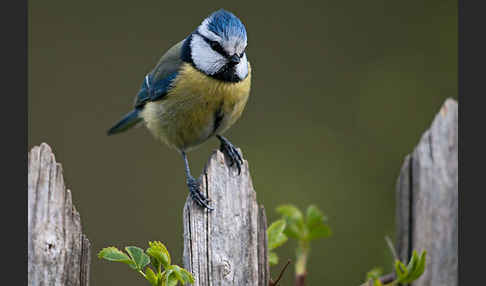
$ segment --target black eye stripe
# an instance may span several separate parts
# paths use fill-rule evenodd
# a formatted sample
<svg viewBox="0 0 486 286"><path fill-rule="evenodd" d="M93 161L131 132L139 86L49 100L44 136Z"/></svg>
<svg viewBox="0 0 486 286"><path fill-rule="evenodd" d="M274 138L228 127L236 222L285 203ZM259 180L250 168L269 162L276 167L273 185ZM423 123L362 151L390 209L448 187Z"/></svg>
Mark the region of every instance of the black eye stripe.
<svg viewBox="0 0 486 286"><path fill-rule="evenodd" d="M224 56L226 57L230 57L229 56L223 48L218 42L214 41L210 41L209 43L212 49Z"/></svg>
<svg viewBox="0 0 486 286"><path fill-rule="evenodd" d="M230 57L219 43L220 42L210 40L206 37L198 32L196 33L203 38L203 39L212 49L220 54L225 57L228 58Z"/></svg>

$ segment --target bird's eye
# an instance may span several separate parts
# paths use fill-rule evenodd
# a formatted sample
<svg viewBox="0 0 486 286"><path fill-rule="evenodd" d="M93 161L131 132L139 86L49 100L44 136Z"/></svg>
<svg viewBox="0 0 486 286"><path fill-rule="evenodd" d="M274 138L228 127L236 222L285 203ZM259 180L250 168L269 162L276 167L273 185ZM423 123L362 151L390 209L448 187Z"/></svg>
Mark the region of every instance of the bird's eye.
<svg viewBox="0 0 486 286"><path fill-rule="evenodd" d="M239 54L239 57L242 58L243 58L243 57L245 53L246 52L241 52L243 53Z"/></svg>
<svg viewBox="0 0 486 286"><path fill-rule="evenodd" d="M218 48L219 44L217 41L210 41L210 45L212 49L216 50Z"/></svg>

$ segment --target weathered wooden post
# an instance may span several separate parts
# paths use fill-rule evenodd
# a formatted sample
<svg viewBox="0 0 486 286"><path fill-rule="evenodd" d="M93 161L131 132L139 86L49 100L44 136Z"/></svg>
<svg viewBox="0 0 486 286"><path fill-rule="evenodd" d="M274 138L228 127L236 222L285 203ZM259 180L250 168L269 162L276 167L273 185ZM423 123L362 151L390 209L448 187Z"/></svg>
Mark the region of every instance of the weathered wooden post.
<svg viewBox="0 0 486 286"><path fill-rule="evenodd" d="M230 168L222 152L216 151L212 155L201 177L201 191L211 199L211 206L216 209L211 212L202 209L188 198L183 210L184 232L184 246L183 259L184 267L193 273L195 280L194 286L225 285L243 286L248 285L268 286L269 280L269 271L267 257L266 218L263 206L258 206L248 167L248 162L244 161L240 176L235 168Z"/></svg>
<svg viewBox="0 0 486 286"><path fill-rule="evenodd" d="M456 101L448 98L436 116L429 130L424 133L419 143L411 155L406 156L397 184L396 198L397 202L396 214L397 220L397 249L400 260L409 262L413 248L419 250L426 249L428 253L425 273L412 285L417 286L458 286L458 105Z"/></svg>
<svg viewBox="0 0 486 286"><path fill-rule="evenodd" d="M90 244L86 236L82 233L80 216L72 203L71 192L65 188L61 164L56 163L54 155L48 145L44 143L31 149L28 155L28 286L35 286L40 285L53 286L69 285L76 286L89 286Z"/></svg>

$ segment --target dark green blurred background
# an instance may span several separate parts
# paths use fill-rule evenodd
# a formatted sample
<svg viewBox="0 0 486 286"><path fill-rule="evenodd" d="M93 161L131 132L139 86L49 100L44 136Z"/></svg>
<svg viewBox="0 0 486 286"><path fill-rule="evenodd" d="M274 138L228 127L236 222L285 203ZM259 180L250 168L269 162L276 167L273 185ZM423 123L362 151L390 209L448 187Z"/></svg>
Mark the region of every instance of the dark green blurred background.
<svg viewBox="0 0 486 286"><path fill-rule="evenodd" d="M106 130L128 110L145 74L152 68L164 51L187 35L211 12L220 8L229 9L242 19L248 31L248 55L253 68L251 97L242 118L226 135L241 148L250 165L258 200L265 205L269 221L277 220L276 205L291 202L302 208L312 203L324 211L334 232L333 236L313 244L309 267L309 285L358 285L373 266L381 266L390 271L391 256L385 244L384 235L394 236L394 186L404 156L411 151L447 96L457 98L457 1L411 1L361 0L300 2L230 1L60 1L29 1L29 148L42 142L50 144L63 167L67 186L72 190L74 203L81 214L84 229L92 243L91 285L147 285L126 266L98 260L94 255L104 246L146 245L148 240L161 240L166 243L177 263L182 264L182 208L187 194L182 161L178 154L159 143L142 127L114 137L105 136ZM213 139L189 155L194 174L199 174L213 149L218 147L218 141ZM278 251L282 261L295 256L292 241ZM293 285L292 270L284 276L283 285ZM275 277L281 267L272 267L272 272Z"/></svg>

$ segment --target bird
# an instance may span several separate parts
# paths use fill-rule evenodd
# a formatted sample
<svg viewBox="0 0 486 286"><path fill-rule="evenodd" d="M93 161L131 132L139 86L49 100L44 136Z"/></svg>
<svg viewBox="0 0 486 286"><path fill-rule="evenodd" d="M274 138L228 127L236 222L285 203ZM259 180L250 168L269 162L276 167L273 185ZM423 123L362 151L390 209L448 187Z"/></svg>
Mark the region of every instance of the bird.
<svg viewBox="0 0 486 286"><path fill-rule="evenodd" d="M220 9L207 16L196 29L179 42L166 51L152 70L146 74L134 101L132 110L125 115L112 127L107 131L108 135L118 134L134 127L144 125L155 138L181 154L184 164L186 181L192 200L204 209L215 210L209 205L210 201L200 190L200 183L191 173L188 161L187 152L191 151L214 136L220 141L220 150L228 157L231 167L235 166L240 176L243 160L235 145L222 135L226 131L240 118L249 98L251 83L251 66L246 54L247 42L246 28L239 18L227 10Z"/></svg>

